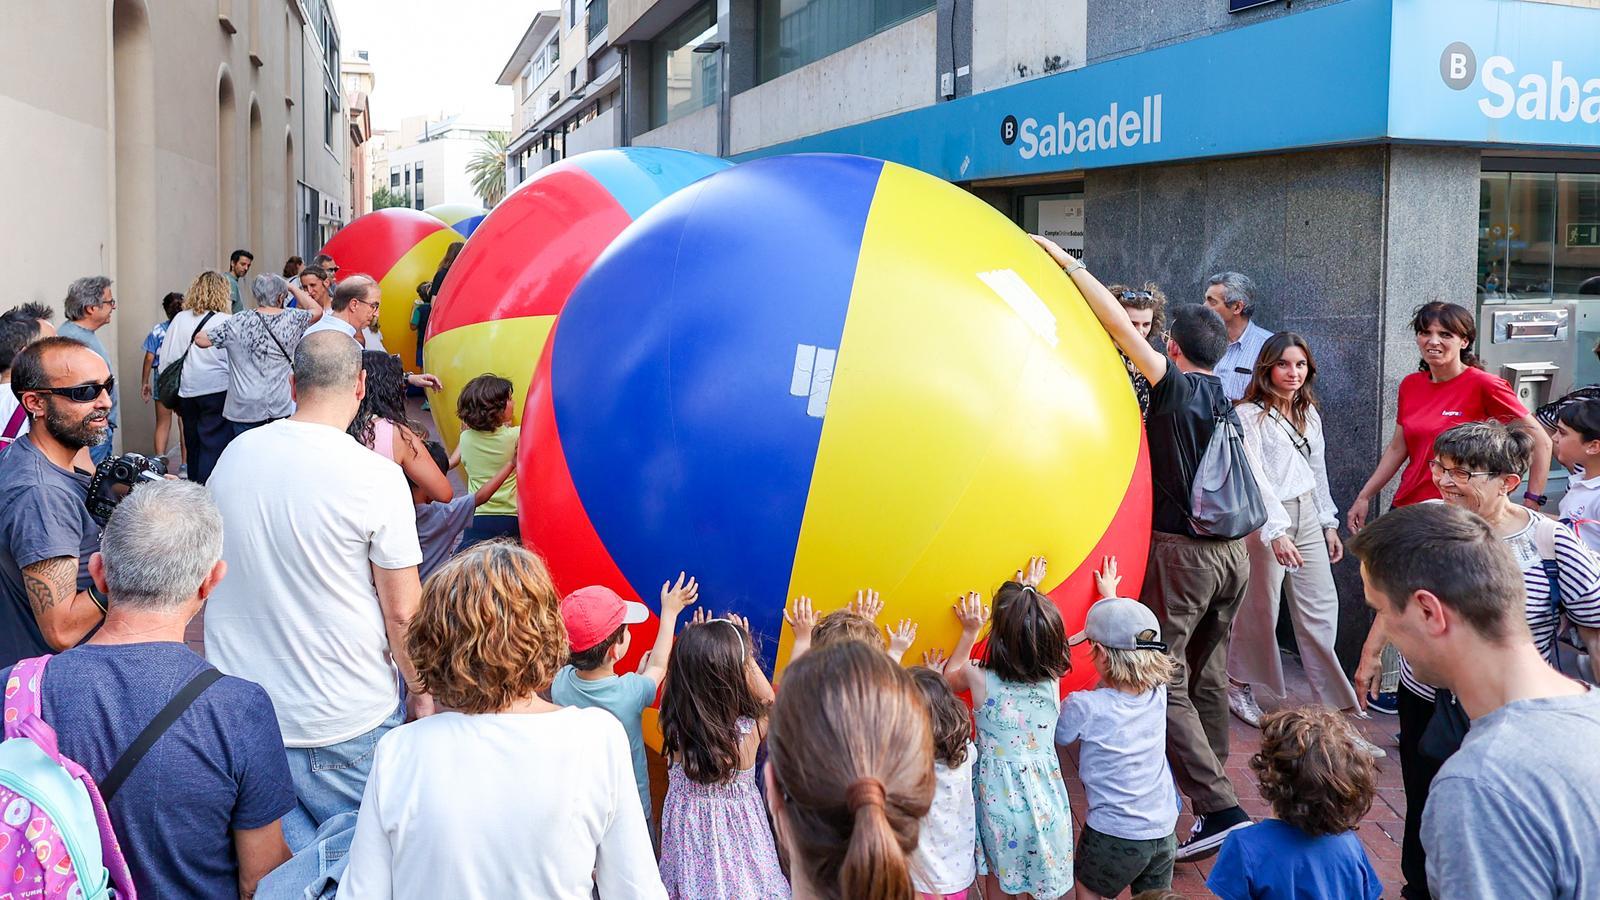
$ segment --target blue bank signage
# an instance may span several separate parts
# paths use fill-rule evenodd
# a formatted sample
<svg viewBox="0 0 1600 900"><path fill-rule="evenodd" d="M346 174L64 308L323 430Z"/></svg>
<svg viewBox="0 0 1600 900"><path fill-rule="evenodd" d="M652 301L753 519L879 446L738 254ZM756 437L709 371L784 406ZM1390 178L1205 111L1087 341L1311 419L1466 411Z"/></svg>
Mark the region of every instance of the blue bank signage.
<svg viewBox="0 0 1600 900"><path fill-rule="evenodd" d="M849 152L890 159L957 181L1396 140L1425 142L1564 147L1600 147L1600 15L1600 11L1520 0L1350 0L755 151L740 158L797 152ZM1240 65L1271 76L1238 79Z"/></svg>
<svg viewBox="0 0 1600 900"><path fill-rule="evenodd" d="M1447 4L1395 0L1390 82L1390 136L1400 139L1470 143L1583 148L1600 147L1600 10L1518 0L1456 0Z"/></svg>

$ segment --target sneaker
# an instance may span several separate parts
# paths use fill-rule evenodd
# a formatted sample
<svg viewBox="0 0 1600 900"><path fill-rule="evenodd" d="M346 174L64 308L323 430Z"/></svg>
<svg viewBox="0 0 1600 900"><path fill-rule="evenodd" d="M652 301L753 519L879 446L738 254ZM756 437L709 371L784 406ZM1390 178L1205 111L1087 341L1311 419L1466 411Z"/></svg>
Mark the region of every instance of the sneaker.
<svg viewBox="0 0 1600 900"><path fill-rule="evenodd" d="M1176 855L1177 861L1192 861L1205 858L1217 852L1229 833L1254 823L1237 805L1228 809L1196 817L1189 837L1177 846Z"/></svg>
<svg viewBox="0 0 1600 900"><path fill-rule="evenodd" d="M1376 695L1369 694L1367 698L1367 707L1369 711L1377 712L1387 715L1398 715L1398 696L1396 692L1383 692Z"/></svg>
<svg viewBox="0 0 1600 900"><path fill-rule="evenodd" d="M1251 687L1247 685L1236 685L1230 682L1228 689L1228 702L1229 708L1233 715L1252 727L1259 728L1263 712L1254 699Z"/></svg>
<svg viewBox="0 0 1600 900"><path fill-rule="evenodd" d="M1359 734L1355 734L1353 737L1358 748L1374 759L1381 759L1386 758L1387 754L1384 749L1372 743Z"/></svg>

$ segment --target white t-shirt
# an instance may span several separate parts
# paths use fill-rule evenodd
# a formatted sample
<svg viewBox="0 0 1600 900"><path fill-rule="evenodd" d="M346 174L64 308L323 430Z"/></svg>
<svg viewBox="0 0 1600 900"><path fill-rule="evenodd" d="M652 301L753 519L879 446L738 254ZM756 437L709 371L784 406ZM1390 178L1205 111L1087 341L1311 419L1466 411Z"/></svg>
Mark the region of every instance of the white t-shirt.
<svg viewBox="0 0 1600 900"><path fill-rule="evenodd" d="M174 363L187 351L179 394L183 397L196 397L228 390L230 385L227 355L225 351L215 347L205 348L190 345L200 323L207 314L183 309L173 318L163 341L159 355L164 369ZM206 324L208 331L231 318L229 313L214 313Z"/></svg>
<svg viewBox="0 0 1600 900"><path fill-rule="evenodd" d="M204 626L208 659L224 672L259 683L271 697L287 747L326 747L372 730L398 708L398 683L370 568L400 569L420 564L421 556L410 493L400 469L331 426L283 420L240 434L224 451L207 484L224 520L227 573L207 604ZM284 459L320 459L318 466L284 468Z"/></svg>
<svg viewBox="0 0 1600 900"><path fill-rule="evenodd" d="M332 312L328 310L318 321L307 328L304 337L323 331L338 331L356 340L356 331L354 327Z"/></svg>
<svg viewBox="0 0 1600 900"><path fill-rule="evenodd" d="M321 331L333 330L345 334L362 345L363 349L387 353L379 333L370 328L362 329L360 338L357 334L357 329L330 311L305 331L306 336Z"/></svg>
<svg viewBox="0 0 1600 900"><path fill-rule="evenodd" d="M966 755L959 766L952 768L937 759L934 764L936 788L932 804L920 824L919 841L912 863L913 882L917 891L927 894L943 895L965 890L976 878L976 818L972 777L972 769L978 754L975 744L969 741Z"/></svg>
<svg viewBox="0 0 1600 900"><path fill-rule="evenodd" d="M1567 489L1559 504L1560 518L1573 523L1573 529L1590 549L1600 552L1600 473L1591 478L1583 478L1588 473L1578 468L1568 483Z"/></svg>
<svg viewBox="0 0 1600 900"><path fill-rule="evenodd" d="M1173 833L1178 815L1178 799L1166 755L1166 688L1162 686L1143 694L1133 695L1109 688L1070 693L1063 704L1054 739L1060 745L1081 741L1079 769L1088 801L1087 825L1104 834L1129 840L1155 840Z"/></svg>
<svg viewBox="0 0 1600 900"><path fill-rule="evenodd" d="M464 714L448 711L390 731L377 745L339 893L350 898L429 897L493 900L512 897L589 900L596 894L609 898L666 898L635 786L628 743L623 728L611 714L601 708L564 708L543 714Z"/></svg>

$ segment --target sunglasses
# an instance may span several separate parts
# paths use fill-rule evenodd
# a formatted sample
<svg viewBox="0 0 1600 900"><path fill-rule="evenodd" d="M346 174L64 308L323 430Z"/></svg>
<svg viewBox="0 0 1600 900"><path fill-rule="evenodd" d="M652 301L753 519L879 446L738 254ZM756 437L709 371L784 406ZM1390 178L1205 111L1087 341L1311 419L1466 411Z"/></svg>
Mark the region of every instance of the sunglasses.
<svg viewBox="0 0 1600 900"><path fill-rule="evenodd" d="M61 396L78 403L86 403L94 401L103 392L109 394L113 391L116 377L112 376L102 383L90 383L66 387L38 388L34 392Z"/></svg>
<svg viewBox="0 0 1600 900"><path fill-rule="evenodd" d="M1152 299L1153 295L1147 291L1138 291L1128 290L1120 293L1119 298L1124 301L1135 301Z"/></svg>

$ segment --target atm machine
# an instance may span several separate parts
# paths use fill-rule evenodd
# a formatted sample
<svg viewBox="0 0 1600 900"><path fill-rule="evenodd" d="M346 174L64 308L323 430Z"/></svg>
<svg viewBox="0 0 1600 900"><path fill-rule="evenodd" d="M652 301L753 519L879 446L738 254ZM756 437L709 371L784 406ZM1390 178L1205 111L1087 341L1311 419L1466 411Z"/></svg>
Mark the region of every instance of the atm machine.
<svg viewBox="0 0 1600 900"><path fill-rule="evenodd" d="M1487 371L1505 378L1529 411L1566 394L1573 386L1573 367L1577 351L1576 302L1546 300L1538 303L1485 304L1480 308L1478 352Z"/></svg>
<svg viewBox="0 0 1600 900"><path fill-rule="evenodd" d="M1487 371L1505 378L1526 408L1531 412L1552 400L1562 397L1574 387L1574 371L1580 352L1587 353L1589 348L1578 348L1577 305L1575 301L1542 299L1536 302L1505 301L1483 303L1479 308L1479 335L1477 350ZM1566 473L1555 465L1547 491L1552 500L1564 492Z"/></svg>

